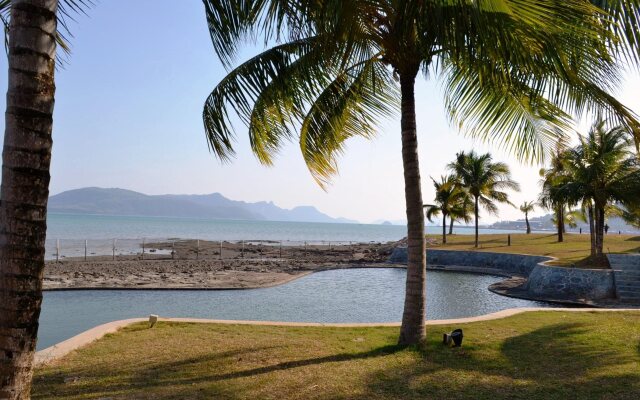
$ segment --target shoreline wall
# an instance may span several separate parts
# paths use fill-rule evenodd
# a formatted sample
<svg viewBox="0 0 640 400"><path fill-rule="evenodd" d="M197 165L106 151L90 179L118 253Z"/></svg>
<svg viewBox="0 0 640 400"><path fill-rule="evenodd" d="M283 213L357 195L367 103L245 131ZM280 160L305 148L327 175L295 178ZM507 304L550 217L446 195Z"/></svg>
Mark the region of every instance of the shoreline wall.
<svg viewBox="0 0 640 400"><path fill-rule="evenodd" d="M554 258L530 255L484 252L431 249L427 249L427 269L442 270L464 271L498 275L524 277L527 281L522 285L512 290L503 291L499 293L509 295L512 291L514 296L540 300L586 303L596 302L604 300L612 300L617 298L616 283L614 272L617 263L625 262L626 257L634 257L634 255L617 255L609 258L613 269L587 269L552 266L545 264ZM388 262L407 264L407 248L395 248Z"/></svg>
<svg viewBox="0 0 640 400"><path fill-rule="evenodd" d="M609 269L588 269L561 267L538 264L531 272L524 287L528 294L537 298L543 297L555 300L578 301L595 301L616 298L616 291L613 271Z"/></svg>
<svg viewBox="0 0 640 400"><path fill-rule="evenodd" d="M466 270L472 272L477 271L481 273L491 273L501 275L511 276L515 275L527 277L537 264L551 260L551 257L516 254L485 252L429 249L427 251L427 264L429 269L439 269ZM393 251L389 259L389 263L407 264L407 247L396 247Z"/></svg>

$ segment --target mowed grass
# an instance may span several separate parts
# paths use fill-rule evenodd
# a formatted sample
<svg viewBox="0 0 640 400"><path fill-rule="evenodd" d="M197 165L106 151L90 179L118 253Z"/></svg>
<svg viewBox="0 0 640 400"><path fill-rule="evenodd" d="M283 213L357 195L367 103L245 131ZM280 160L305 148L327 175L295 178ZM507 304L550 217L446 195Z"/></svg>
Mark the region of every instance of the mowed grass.
<svg viewBox="0 0 640 400"><path fill-rule="evenodd" d="M557 235L548 233L528 234L511 234L511 246L507 245L507 233L503 234L480 234L479 239L479 249L474 248L474 235L447 235L447 244L441 244L442 235L429 234L427 237L438 243L429 245L427 247L455 250L471 250L506 253L514 253L549 256L559 259L550 264L569 266L575 264L579 267L591 267L586 261L590 254L590 237L588 233L580 234L565 234L563 243L557 243ZM640 252L640 236L634 235L620 235L611 233L605 236L604 247L605 253L635 253Z"/></svg>
<svg viewBox="0 0 640 400"><path fill-rule="evenodd" d="M134 325L100 340L35 373L33 391L35 399L339 399L640 399L640 312L585 312L579 313L546 311L522 314L505 319L451 326L428 327L428 341L419 348L400 348L396 346L398 328L383 327L374 328L286 327L208 324L160 323L151 330L144 324ZM447 348L441 344L441 333L462 327L465 335L462 348Z"/></svg>

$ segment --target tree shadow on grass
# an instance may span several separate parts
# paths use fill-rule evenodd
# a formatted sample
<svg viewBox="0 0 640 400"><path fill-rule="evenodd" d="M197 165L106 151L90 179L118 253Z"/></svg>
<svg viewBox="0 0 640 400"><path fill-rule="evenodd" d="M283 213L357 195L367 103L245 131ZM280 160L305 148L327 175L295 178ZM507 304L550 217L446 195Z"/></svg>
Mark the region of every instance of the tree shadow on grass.
<svg viewBox="0 0 640 400"><path fill-rule="evenodd" d="M211 382L248 377L266 374L273 372L327 363L340 362L359 360L370 358L387 356L403 349L404 348L396 345L389 345L358 353L343 353L320 357L296 360L286 361L261 367L240 370L227 373L219 374L212 370L211 373L192 378L188 378L171 382L173 384L184 384L188 385L203 382ZM161 371L166 371L179 365L190 368L198 368L197 364L212 361L211 359L204 358L199 360L195 359L184 360L178 363L171 363L162 365L155 369Z"/></svg>
<svg viewBox="0 0 640 400"><path fill-rule="evenodd" d="M358 400L373 399L415 399L419 398L478 399L565 399L640 398L640 373L625 371L619 373L591 374L595 370L621 365L640 358L632 354L624 354L609 346L591 342L585 339L586 328L578 324L556 324L506 339L493 355L476 349L471 342L458 349L447 348L435 341L428 342L422 352L422 359L409 368L382 370L371 376L367 390Z"/></svg>
<svg viewBox="0 0 640 400"><path fill-rule="evenodd" d="M190 398L199 398L195 395L201 395L207 398L214 395L218 398L247 398L243 393L222 393L215 388L215 383L242 378L249 378L276 372L289 370L328 363L336 363L388 356L404 348L396 345L389 345L375 348L368 351L355 353L341 353L326 356L280 362L264 366L227 372L225 370L233 369L233 361L259 353L265 350L273 349L280 346L245 349L204 355L161 364L155 364L151 367L137 369L135 374L129 377L128 382L122 382L94 388L90 386L66 387L63 383L64 376L57 374L41 375L40 380L48 381L48 387L62 392L65 397L90 394L98 397L116 393L126 392L135 398L136 393L145 394L145 387L153 388L154 392L160 388L166 387L167 391L153 398L171 399L186 396ZM95 378L99 379L109 375L109 370L95 371L92 375L77 373L84 378ZM192 388L204 384L209 386L208 391L194 394ZM33 399L47 398L35 393ZM96 393L90 390L97 389Z"/></svg>
<svg viewBox="0 0 640 400"><path fill-rule="evenodd" d="M265 352L269 347L240 349L204 355L142 367L132 374L112 384L78 387L65 387L60 378L52 388L64 395L60 398L84 395L90 397L115 397L122 393L128 398L202 398L237 399L252 398L256 391L267 391L271 397L287 398L278 390L301 390L293 397L304 398L302 390L313 385L320 387L310 397L324 399L494 399L498 398L521 399L598 399L603 398L640 399L640 372L628 369L629 361L640 361L640 344L623 351L617 347L624 340L593 341L592 330L586 325L575 323L562 323L544 327L499 341L486 341L481 345L475 344L474 339L491 331L470 329L462 348L453 349L442 346L436 334L432 333L427 343L420 349L407 349L393 345L375 347L365 351L336 353L304 358L304 350ZM325 379L342 380L351 390L323 389ZM352 372L354 376L332 373L332 364ZM109 370L101 370L98 375L108 376ZM612 366L628 366L617 372ZM286 360L288 353L299 359ZM308 368L323 365L321 370ZM47 398L41 394L33 398Z"/></svg>
<svg viewBox="0 0 640 400"><path fill-rule="evenodd" d="M264 346L251 348L247 347L219 352L210 352L202 355L160 364L147 365L144 359L140 359L138 368L132 376L125 382L119 382L95 384L95 382L103 382L119 372L114 372L109 366L95 368L93 365L70 370L62 370L52 369L34 378L36 391L32 393L32 399L48 399L56 395L62 398L83 395L90 395L96 397L109 397L115 393L126 392L145 392L144 388L148 386L154 386L161 381L167 382L167 378L177 373L206 364L219 365L252 353L277 349L283 346ZM78 384L66 384L65 379L79 377ZM121 367L127 369L126 365Z"/></svg>

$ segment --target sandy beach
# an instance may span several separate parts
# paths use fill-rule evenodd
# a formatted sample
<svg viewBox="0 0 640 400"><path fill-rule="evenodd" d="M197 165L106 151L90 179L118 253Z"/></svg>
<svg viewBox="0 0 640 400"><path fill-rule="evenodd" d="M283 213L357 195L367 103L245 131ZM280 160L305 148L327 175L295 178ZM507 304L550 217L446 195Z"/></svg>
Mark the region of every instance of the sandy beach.
<svg viewBox="0 0 640 400"><path fill-rule="evenodd" d="M58 262L50 261L45 264L44 290L85 289L238 289L265 287L279 285L313 272L337 268L382 267L392 266L386 262L392 250L398 243L380 243L324 246L289 247L280 248L277 244L223 243L223 252L221 260L219 242L208 242L183 241L172 243L152 243L148 247L160 250L173 250L173 254L158 255L153 253L133 256L120 256L114 260L110 257L90 257L86 259L65 259Z"/></svg>

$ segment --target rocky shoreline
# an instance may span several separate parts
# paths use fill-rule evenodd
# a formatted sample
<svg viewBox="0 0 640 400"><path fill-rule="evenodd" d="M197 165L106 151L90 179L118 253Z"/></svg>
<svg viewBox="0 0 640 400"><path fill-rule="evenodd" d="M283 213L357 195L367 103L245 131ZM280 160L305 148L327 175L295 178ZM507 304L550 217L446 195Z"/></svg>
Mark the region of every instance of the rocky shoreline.
<svg viewBox="0 0 640 400"><path fill-rule="evenodd" d="M245 289L279 285L313 272L339 268L378 267L390 267L387 261L396 243L382 244L378 243L325 246L310 246L281 249L277 246L262 246L249 243L244 245L225 243L222 260L219 253L219 242L203 242L186 241L174 243L154 243L153 247L159 249L172 249L175 254L159 256L147 254L143 260L142 255L118 257L115 261L108 257L90 257L86 260L69 258L58 262L52 261L45 263L44 290L103 289Z"/></svg>

